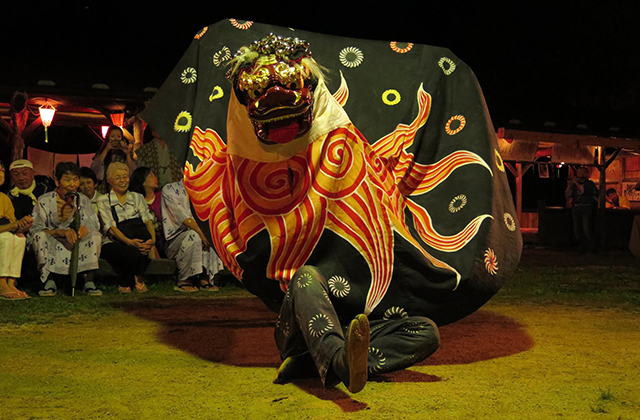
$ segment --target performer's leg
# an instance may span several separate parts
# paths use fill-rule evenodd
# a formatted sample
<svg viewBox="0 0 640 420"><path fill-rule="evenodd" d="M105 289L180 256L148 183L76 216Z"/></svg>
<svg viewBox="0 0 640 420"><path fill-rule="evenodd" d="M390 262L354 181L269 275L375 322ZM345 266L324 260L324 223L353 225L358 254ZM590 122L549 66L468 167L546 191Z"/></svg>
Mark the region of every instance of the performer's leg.
<svg viewBox="0 0 640 420"><path fill-rule="evenodd" d="M439 331L434 322L427 318L414 316L405 318L386 320L371 321L371 340L368 359L368 370L370 375L379 374L403 369L420 362L430 356L439 348L440 342Z"/></svg>
<svg viewBox="0 0 640 420"><path fill-rule="evenodd" d="M366 382L366 358L369 342L369 325L365 315L359 315L350 325L345 338L342 327L328 294L328 287L324 278L315 267L305 266L298 270L290 284L290 288L282 305L275 334L276 341L282 358L285 361L279 370L279 377L287 374L282 370L288 370L293 358L305 358L304 354L308 351L324 384L334 383L338 379L346 384L351 392L359 392Z"/></svg>

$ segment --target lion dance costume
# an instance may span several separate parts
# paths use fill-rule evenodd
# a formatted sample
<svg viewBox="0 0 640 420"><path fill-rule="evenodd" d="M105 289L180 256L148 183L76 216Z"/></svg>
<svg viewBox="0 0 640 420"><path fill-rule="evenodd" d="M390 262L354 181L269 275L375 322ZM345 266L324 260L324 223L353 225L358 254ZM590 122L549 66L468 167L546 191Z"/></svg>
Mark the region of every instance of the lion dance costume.
<svg viewBox="0 0 640 420"><path fill-rule="evenodd" d="M276 382L285 382L312 365L327 386L343 381L352 393L361 390L369 375L405 368L430 356L439 346L438 325L449 324L475 311L496 293L519 260L522 243L504 168L483 97L471 70L446 49L406 43L348 39L229 19L202 29L142 116L185 163L185 184L198 217L209 224L212 242L227 268L270 307L280 311L274 335L283 360Z"/></svg>

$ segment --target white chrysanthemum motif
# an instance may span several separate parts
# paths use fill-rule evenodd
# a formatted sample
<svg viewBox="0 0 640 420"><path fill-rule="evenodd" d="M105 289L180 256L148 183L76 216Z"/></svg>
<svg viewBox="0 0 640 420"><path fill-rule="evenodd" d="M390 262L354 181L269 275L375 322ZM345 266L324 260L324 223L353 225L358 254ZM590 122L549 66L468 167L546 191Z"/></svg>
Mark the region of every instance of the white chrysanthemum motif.
<svg viewBox="0 0 640 420"><path fill-rule="evenodd" d="M372 363L368 368L369 373L376 373L380 371L386 364L386 357L382 351L374 347L369 347L369 355L373 356L374 361Z"/></svg>
<svg viewBox="0 0 640 420"><path fill-rule="evenodd" d="M290 334L290 326L288 321L284 321L282 324L281 329L282 332L285 337L288 337Z"/></svg>
<svg viewBox="0 0 640 420"><path fill-rule="evenodd" d="M302 273L297 279L297 283L298 287L303 288L307 287L308 286L312 284L313 278L311 274L309 273Z"/></svg>
<svg viewBox="0 0 640 420"><path fill-rule="evenodd" d="M461 210L466 205L468 200L467 199L466 195L462 194L455 196L451 201L448 207L448 209L451 213L455 213Z"/></svg>
<svg viewBox="0 0 640 420"><path fill-rule="evenodd" d="M350 68L354 68L358 66L363 62L364 58L362 51L355 47L347 47L342 50L339 54L339 59L342 64L346 67Z"/></svg>
<svg viewBox="0 0 640 420"><path fill-rule="evenodd" d="M344 297L348 295L350 291L350 285L348 281L344 277L338 276L332 276L328 281L329 288L334 296L340 298Z"/></svg>
<svg viewBox="0 0 640 420"><path fill-rule="evenodd" d="M516 229L516 225L515 221L513 217L510 213L504 213L504 221L507 228L511 231L515 231Z"/></svg>
<svg viewBox="0 0 640 420"><path fill-rule="evenodd" d="M179 132L189 132L191 128L192 122L192 118L191 114L187 111L181 111L176 118L174 125L174 131Z"/></svg>
<svg viewBox="0 0 640 420"><path fill-rule="evenodd" d="M393 89L387 89L382 95L382 99L385 104L391 106L398 104L401 100L401 96L399 92L397 90Z"/></svg>
<svg viewBox="0 0 640 420"><path fill-rule="evenodd" d="M409 316L408 315L404 308L393 306L386 310L383 316L383 318L387 320L392 319L406 318Z"/></svg>
<svg viewBox="0 0 640 420"><path fill-rule="evenodd" d="M323 295L326 300L330 303L331 303L330 297L326 291L326 290L323 289L322 292Z"/></svg>
<svg viewBox="0 0 640 420"><path fill-rule="evenodd" d="M490 248L489 248L485 251L484 258L485 267L489 273L493 275L497 274L498 268L498 263L497 258L494 251Z"/></svg>
<svg viewBox="0 0 640 420"><path fill-rule="evenodd" d="M181 80L183 84L191 84L197 81L197 73L196 69L192 67L187 67L189 68L184 69L182 73L181 74Z"/></svg>
<svg viewBox="0 0 640 420"><path fill-rule="evenodd" d="M455 71L456 67L455 63L452 60L447 57L443 57L438 61L438 65L442 70L445 75L449 75L451 74Z"/></svg>
<svg viewBox="0 0 640 420"><path fill-rule="evenodd" d="M241 23L237 20L232 18L228 20L230 21L230 23L235 27L239 29L245 30L250 28L252 26L253 22L251 21L246 21L243 23Z"/></svg>
<svg viewBox="0 0 640 420"><path fill-rule="evenodd" d="M311 336L316 337L320 337L325 333L333 328L333 324L331 320L324 314L320 314L314 315L310 320L308 326L308 330Z"/></svg>
<svg viewBox="0 0 640 420"><path fill-rule="evenodd" d="M230 49L226 46L224 46L220 51L216 52L213 56L213 62L217 67L221 65L223 63L230 60L232 57Z"/></svg>
<svg viewBox="0 0 640 420"><path fill-rule="evenodd" d="M424 329L425 331L425 327L423 324L417 323L412 323L408 325L407 325L402 328L402 330L411 334L420 334Z"/></svg>

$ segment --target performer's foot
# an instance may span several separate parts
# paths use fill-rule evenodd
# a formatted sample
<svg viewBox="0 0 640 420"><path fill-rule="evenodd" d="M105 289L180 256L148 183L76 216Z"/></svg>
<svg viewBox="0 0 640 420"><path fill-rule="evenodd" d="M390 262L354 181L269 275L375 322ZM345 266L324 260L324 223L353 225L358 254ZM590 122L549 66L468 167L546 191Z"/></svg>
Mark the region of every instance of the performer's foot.
<svg viewBox="0 0 640 420"><path fill-rule="evenodd" d="M284 384L296 379L317 376L317 371L313 360L308 352L298 355L290 356L285 359L277 370L276 377L273 382L275 384Z"/></svg>
<svg viewBox="0 0 640 420"><path fill-rule="evenodd" d="M346 336L344 347L335 355L332 365L334 371L351 393L356 393L362 390L366 384L367 380L367 368L368 352L370 340L370 330L368 318L363 314L359 314L350 323Z"/></svg>

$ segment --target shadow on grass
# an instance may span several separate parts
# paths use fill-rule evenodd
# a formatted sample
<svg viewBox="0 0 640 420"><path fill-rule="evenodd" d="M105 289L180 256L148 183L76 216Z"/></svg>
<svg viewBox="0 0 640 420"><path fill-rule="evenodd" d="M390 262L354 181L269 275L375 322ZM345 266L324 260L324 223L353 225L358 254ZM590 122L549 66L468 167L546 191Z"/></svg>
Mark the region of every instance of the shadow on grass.
<svg viewBox="0 0 640 420"><path fill-rule="evenodd" d="M257 298L223 299L166 299L162 298L143 301L117 303L119 307L132 314L160 325L159 340L168 345L212 362L242 367L279 367L280 359L273 336L276 314L270 311ZM523 326L512 319L495 313L479 311L456 323L440 328L442 346L433 356L420 364L424 366L462 364L509 356L532 348L534 343ZM350 395L338 388L325 389L317 379L305 379L294 382L300 389L323 400L331 400L347 412L366 409L366 404L353 400ZM372 377L371 382L420 382L424 383L441 381L440 377L412 370L406 370Z"/></svg>

